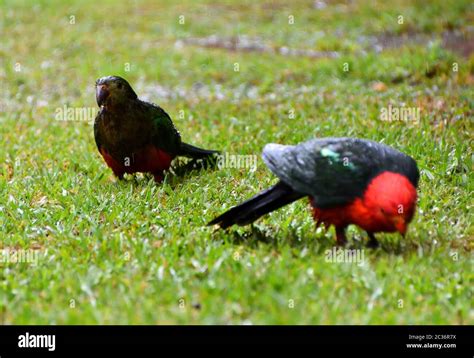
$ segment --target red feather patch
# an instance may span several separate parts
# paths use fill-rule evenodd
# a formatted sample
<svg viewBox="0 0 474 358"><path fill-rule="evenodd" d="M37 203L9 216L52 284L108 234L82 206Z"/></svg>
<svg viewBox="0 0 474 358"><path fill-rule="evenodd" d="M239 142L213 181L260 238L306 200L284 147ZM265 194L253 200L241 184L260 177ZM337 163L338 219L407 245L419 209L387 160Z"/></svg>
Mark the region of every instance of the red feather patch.
<svg viewBox="0 0 474 358"><path fill-rule="evenodd" d="M367 187L362 198L354 198L354 200L346 205L323 209L318 207L313 198L310 198L314 218L318 223L324 223L327 228L332 225L338 228L344 228L350 224L354 224L369 232L383 232L406 231L406 226L411 220L414 214L417 196L416 189L405 176L397 173L384 172L372 180Z"/></svg>
<svg viewBox="0 0 474 358"><path fill-rule="evenodd" d="M104 148L100 148L100 152L108 166L109 166L117 177L121 179L126 172L130 174L138 172L143 172L152 173L155 177L156 182L162 180L163 171L169 169L174 156L151 145L138 152L133 154L130 158L125 158L123 163L114 159Z"/></svg>

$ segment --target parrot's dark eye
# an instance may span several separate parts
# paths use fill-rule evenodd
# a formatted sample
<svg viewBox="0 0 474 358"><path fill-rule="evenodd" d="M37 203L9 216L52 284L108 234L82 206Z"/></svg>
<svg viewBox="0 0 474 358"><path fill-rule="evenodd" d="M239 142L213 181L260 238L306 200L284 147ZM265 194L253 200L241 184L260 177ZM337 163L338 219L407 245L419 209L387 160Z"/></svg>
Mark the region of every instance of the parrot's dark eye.
<svg viewBox="0 0 474 358"><path fill-rule="evenodd" d="M118 83L117 87L119 88L117 89L122 89L123 86L122 83Z"/></svg>

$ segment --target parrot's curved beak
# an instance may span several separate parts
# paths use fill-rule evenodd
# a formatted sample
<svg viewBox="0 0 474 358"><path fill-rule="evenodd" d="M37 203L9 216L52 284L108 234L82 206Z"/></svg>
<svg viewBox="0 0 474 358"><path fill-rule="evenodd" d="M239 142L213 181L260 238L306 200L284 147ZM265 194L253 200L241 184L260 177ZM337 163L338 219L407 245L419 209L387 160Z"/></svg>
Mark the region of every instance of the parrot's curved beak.
<svg viewBox="0 0 474 358"><path fill-rule="evenodd" d="M108 86L104 84L102 84L96 86L96 100L99 107L103 106L106 99L107 99L110 93L108 89Z"/></svg>

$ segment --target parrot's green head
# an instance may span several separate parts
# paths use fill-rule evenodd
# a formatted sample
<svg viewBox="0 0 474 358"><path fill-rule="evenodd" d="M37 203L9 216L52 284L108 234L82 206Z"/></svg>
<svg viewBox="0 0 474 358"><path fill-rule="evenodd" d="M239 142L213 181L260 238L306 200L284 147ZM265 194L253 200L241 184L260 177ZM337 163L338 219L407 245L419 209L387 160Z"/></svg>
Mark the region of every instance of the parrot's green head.
<svg viewBox="0 0 474 358"><path fill-rule="evenodd" d="M99 107L110 107L126 103L128 101L138 99L136 94L128 82L124 79L118 76L108 76L100 78L96 82L96 97L97 103Z"/></svg>

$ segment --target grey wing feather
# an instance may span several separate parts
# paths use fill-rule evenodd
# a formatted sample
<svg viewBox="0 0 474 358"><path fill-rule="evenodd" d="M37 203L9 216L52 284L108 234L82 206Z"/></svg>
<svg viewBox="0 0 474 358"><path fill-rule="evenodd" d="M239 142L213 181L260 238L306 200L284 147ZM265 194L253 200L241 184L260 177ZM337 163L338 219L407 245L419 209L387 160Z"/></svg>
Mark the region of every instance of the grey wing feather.
<svg viewBox="0 0 474 358"><path fill-rule="evenodd" d="M375 142L351 138L326 138L311 140L295 146L289 146L274 144L268 144L263 151L263 160L272 172L296 191L313 197L320 207L326 207L346 204L358 196L362 196L369 180L379 171L392 164L394 160L400 158L392 158L394 153L402 154L388 147Z"/></svg>

